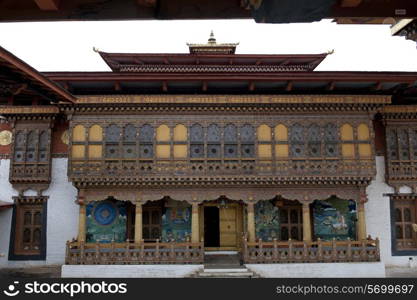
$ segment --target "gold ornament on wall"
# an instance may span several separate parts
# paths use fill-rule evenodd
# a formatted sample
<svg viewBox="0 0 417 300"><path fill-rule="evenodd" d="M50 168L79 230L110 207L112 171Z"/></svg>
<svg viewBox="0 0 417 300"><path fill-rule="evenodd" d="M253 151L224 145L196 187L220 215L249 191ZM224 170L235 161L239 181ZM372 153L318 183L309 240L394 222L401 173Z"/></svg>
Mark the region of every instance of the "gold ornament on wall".
<svg viewBox="0 0 417 300"><path fill-rule="evenodd" d="M66 130L62 133L61 137L61 141L65 144L68 145L69 143L69 132L70 131Z"/></svg>
<svg viewBox="0 0 417 300"><path fill-rule="evenodd" d="M12 132L8 130L2 130L4 131L0 131L0 146L6 146L11 144L12 140Z"/></svg>

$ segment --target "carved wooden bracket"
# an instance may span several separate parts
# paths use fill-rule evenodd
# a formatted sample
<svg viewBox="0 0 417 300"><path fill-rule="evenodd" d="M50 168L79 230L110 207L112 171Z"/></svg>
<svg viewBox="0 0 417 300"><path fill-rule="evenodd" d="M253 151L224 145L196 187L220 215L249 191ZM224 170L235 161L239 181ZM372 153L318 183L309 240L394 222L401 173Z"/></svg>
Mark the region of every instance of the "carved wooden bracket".
<svg viewBox="0 0 417 300"><path fill-rule="evenodd" d="M272 199L278 196L288 200L296 200L303 203L310 203L316 200L323 200L335 196L344 199L360 201L360 191L358 187L346 188L324 188L312 187L310 188L294 188L290 189L268 188L246 188L196 189L152 189L139 191L132 189L85 189L84 198L85 202L100 201L110 197L124 201L129 201L133 203L144 203L148 201L158 201L165 197L169 197L176 201L185 201L190 204L216 200L222 197L235 201L242 201L247 204L250 203L255 203L259 201Z"/></svg>

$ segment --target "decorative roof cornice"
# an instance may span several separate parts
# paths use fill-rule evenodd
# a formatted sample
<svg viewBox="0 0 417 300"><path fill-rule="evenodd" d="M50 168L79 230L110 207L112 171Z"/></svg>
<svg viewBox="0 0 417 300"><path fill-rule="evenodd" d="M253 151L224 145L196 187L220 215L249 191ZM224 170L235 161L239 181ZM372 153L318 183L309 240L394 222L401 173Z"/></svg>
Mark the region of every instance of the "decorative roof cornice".
<svg viewBox="0 0 417 300"><path fill-rule="evenodd" d="M302 65L290 65L284 66L262 65L255 66L253 65L184 65L119 65L119 71L122 72L185 72L197 72L201 73L210 72L214 72L235 73L242 72L249 73L260 72L258 73L264 72L268 73L275 72L302 72L308 71L314 68L316 66L308 64Z"/></svg>

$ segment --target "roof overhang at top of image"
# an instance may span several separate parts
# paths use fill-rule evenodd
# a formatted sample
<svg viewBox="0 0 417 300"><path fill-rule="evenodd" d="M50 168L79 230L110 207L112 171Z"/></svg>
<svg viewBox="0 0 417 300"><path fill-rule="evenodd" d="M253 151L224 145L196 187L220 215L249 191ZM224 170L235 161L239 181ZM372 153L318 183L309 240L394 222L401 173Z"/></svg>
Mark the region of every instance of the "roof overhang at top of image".
<svg viewBox="0 0 417 300"><path fill-rule="evenodd" d="M46 99L52 102L74 102L75 98L72 94L26 63L5 49L0 46L0 83L8 85L14 85L19 84L21 89L29 90Z"/></svg>

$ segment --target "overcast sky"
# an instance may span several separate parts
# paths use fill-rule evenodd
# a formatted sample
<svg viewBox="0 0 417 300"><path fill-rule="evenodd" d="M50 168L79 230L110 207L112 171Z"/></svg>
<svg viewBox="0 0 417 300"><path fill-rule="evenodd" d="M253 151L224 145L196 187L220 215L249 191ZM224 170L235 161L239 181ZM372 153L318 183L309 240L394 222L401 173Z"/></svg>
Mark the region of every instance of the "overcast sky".
<svg viewBox="0 0 417 300"><path fill-rule="evenodd" d="M109 52L165 53L188 53L186 42L206 42L212 29L218 42L239 42L237 54L301 54L322 53L334 49L335 53L329 56L316 70L325 71L417 71L417 56L416 43L401 37L391 37L389 25L338 25L328 20L309 24L257 24L252 20L212 20L208 21L143 21L77 22L19 23L0 23L0 45L13 53L40 71L109 71L108 67L92 49L95 47L102 51Z"/></svg>

